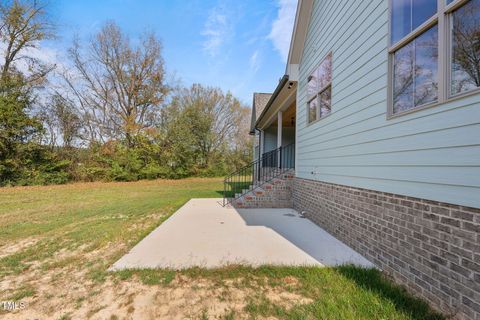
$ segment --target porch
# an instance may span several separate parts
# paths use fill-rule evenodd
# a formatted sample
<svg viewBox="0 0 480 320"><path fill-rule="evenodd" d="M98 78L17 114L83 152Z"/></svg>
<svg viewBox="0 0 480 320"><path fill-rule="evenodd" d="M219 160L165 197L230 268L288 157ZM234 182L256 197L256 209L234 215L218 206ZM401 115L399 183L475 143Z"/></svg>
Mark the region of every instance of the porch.
<svg viewBox="0 0 480 320"><path fill-rule="evenodd" d="M265 155L290 145L294 145L296 141L296 132L295 128L296 122L296 82L289 81L287 77L281 80L277 89L266 102L258 99L254 93L254 102L252 108L252 121L250 133L255 136L254 141L254 152L253 161L262 159ZM292 163L290 168L294 168Z"/></svg>
<svg viewBox="0 0 480 320"><path fill-rule="evenodd" d="M277 192L270 182L281 179L280 183L287 184L285 176L294 176L295 168L296 147L295 143L296 139L296 81L290 81L288 75L281 79L277 88L273 94L259 93L254 93L250 134L254 136L254 143L253 158L251 163L227 176L224 183L224 196L223 205L232 204L237 207L250 208L268 207L273 208L290 207L291 197L288 193L289 185Z"/></svg>

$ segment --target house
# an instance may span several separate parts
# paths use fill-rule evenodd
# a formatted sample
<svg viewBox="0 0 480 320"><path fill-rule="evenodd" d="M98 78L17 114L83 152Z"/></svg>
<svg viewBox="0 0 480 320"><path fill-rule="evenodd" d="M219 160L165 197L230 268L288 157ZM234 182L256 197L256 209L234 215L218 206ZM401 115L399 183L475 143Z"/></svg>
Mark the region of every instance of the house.
<svg viewBox="0 0 480 320"><path fill-rule="evenodd" d="M358 251L414 294L425 299L438 309L457 318L480 320L480 0L392 0L348 1L299 0L286 71L273 94L254 97L251 133L257 136L257 149L252 168L246 175L251 175L250 188L235 191L233 204L244 207L275 203L275 192L254 192L273 179L285 180L283 157L279 148L294 144L294 178L285 185L290 192L292 206L342 241ZM266 163L264 155L276 158L267 167L278 167L267 179L262 177Z"/></svg>

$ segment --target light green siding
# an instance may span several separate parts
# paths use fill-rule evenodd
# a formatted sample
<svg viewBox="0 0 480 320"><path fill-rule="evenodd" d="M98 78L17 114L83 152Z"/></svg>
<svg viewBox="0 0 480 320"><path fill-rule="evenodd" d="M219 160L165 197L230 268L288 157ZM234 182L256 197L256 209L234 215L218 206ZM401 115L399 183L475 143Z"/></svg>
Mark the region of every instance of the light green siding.
<svg viewBox="0 0 480 320"><path fill-rule="evenodd" d="M297 177L311 179L475 207L480 207L480 94L473 95L441 105L392 119L387 119L388 19L388 0L360 1L342 0L330 1L315 0L300 70L300 76L297 97ZM330 51L333 56L332 114L311 125L306 125L306 87L308 75Z"/></svg>
<svg viewBox="0 0 480 320"><path fill-rule="evenodd" d="M268 152L277 149L277 133L278 127L271 126L264 131L265 135L265 143L264 152ZM282 130L282 146L286 146L295 142L295 128L291 127L283 127Z"/></svg>
<svg viewBox="0 0 480 320"><path fill-rule="evenodd" d="M270 127L265 130L264 131L265 136L264 141L265 145L264 146L264 153L274 150L277 148L277 128L275 127Z"/></svg>

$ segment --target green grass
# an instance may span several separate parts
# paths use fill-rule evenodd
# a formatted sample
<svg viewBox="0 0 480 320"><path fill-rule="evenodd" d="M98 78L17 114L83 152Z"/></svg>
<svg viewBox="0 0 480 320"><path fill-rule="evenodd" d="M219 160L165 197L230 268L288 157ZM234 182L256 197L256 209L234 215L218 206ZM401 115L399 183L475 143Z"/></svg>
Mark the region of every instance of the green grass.
<svg viewBox="0 0 480 320"><path fill-rule="evenodd" d="M147 285L169 285L168 279L176 274L180 274L193 279L207 279L221 287L226 280L243 279L239 287L253 289L258 293L248 299L248 303L243 311L253 318L273 316L282 319L391 319L440 320L445 318L441 315L432 311L424 301L413 297L402 288L394 284L375 269L368 269L348 265L332 268L304 267L286 267L264 266L256 268L243 266L233 266L217 269L192 268L180 271L166 270L132 270L115 272L116 276L122 279L128 279L136 275ZM267 299L260 288L266 287L278 287L282 290L297 293L307 298L312 299L312 303L299 305L288 309ZM293 277L299 281L299 285L292 288L285 283L284 278ZM235 312L231 311L224 316L228 319L235 319Z"/></svg>
<svg viewBox="0 0 480 320"><path fill-rule="evenodd" d="M426 303L413 297L384 277L379 271L348 266L333 268L295 267L278 267L266 266L255 268L240 266L231 266L219 269L193 268L181 271L167 270L127 270L111 273L106 270L120 257L191 198L219 197L223 187L221 179L188 179L177 181L149 181L130 183L98 183L43 187L0 188L0 217L2 224L0 231L0 250L19 243L26 243L0 259L0 281L24 277L22 284L0 292L0 301L30 299L44 305L55 299L68 299L62 319L75 318L74 314L84 303L102 294L103 286L109 281L115 283L139 282L146 288L175 289L177 276L186 278L193 282L197 280L208 281L210 291L221 290L219 301L229 304L229 294L233 289L246 291L244 307L240 309L228 308L221 318L226 319L248 318L252 319L273 317L280 319L443 319L440 315L431 311ZM48 273L52 275L52 280L60 294L54 297L46 296L34 277ZM272 290L276 292L292 294L305 298L307 302L290 305L285 301L272 300L268 297ZM75 298L69 298L68 293L77 284L91 283L87 294L83 292ZM211 319L208 308L202 308L194 319ZM67 276L72 276L76 272L83 272L76 278L63 281ZM91 309L91 316L99 310ZM192 285L191 290L197 290L196 285ZM89 302L94 307L100 305ZM118 317L112 313L112 319Z"/></svg>
<svg viewBox="0 0 480 320"><path fill-rule="evenodd" d="M134 183L98 183L45 187L8 188L0 190L0 217L2 224L0 231L0 243L10 243L30 238L39 239L37 243L0 260L0 277L10 274L18 274L28 269L29 262L47 259L62 249L72 250L86 245L85 251L92 251L112 243L122 243L132 246L160 224L191 198L218 197L222 186L220 179L188 179L179 181L164 181L160 182L150 181Z"/></svg>

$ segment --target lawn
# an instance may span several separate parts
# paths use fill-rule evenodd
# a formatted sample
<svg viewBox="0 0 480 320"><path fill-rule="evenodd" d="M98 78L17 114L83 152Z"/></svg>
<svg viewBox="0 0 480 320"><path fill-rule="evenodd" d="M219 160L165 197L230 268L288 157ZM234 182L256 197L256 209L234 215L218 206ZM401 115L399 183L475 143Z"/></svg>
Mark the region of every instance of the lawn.
<svg viewBox="0 0 480 320"><path fill-rule="evenodd" d="M219 191L223 190L222 179L187 179L176 181L146 181L130 183L90 183L59 186L5 188L0 190L0 301L22 302L15 311L0 310L0 318L5 319L277 319L443 319L430 310L425 303L409 296L403 290L384 278L380 272L347 266L336 268L297 268L264 266L259 268L233 266L212 270L196 268L182 271L166 270L144 270L108 272L108 267L191 198L220 197Z"/></svg>

